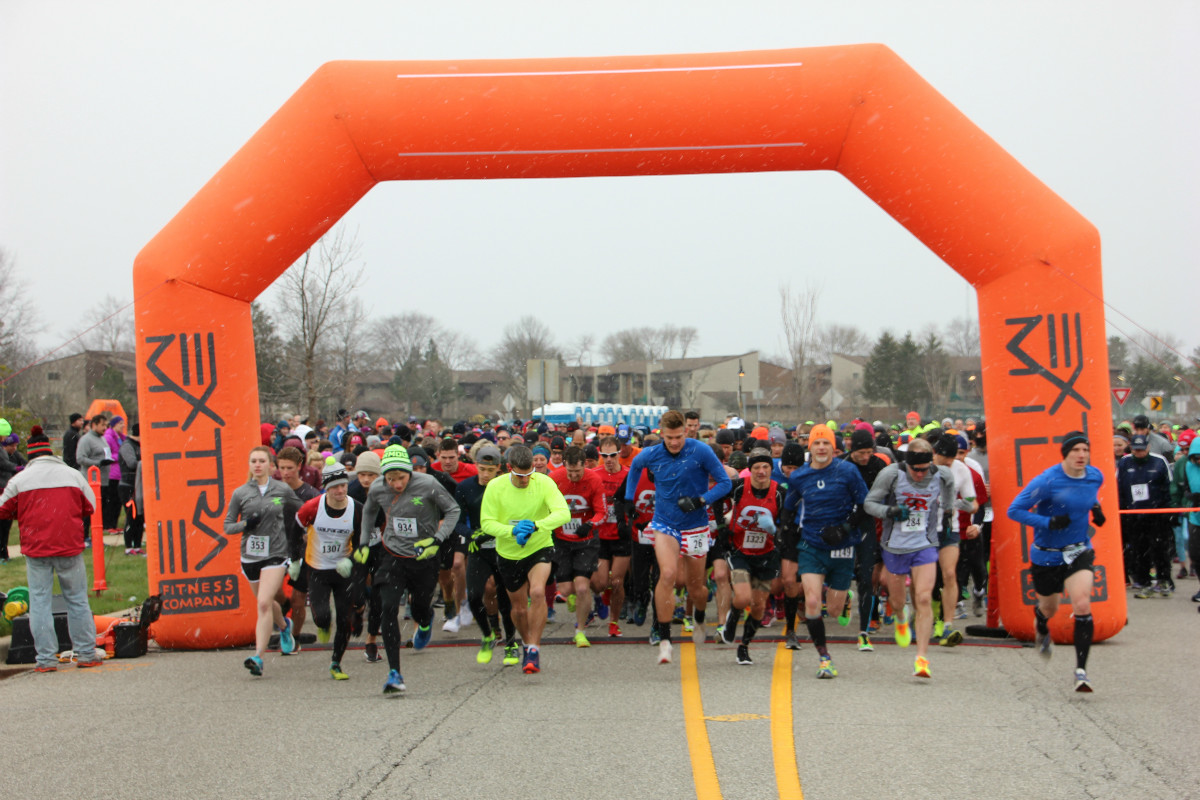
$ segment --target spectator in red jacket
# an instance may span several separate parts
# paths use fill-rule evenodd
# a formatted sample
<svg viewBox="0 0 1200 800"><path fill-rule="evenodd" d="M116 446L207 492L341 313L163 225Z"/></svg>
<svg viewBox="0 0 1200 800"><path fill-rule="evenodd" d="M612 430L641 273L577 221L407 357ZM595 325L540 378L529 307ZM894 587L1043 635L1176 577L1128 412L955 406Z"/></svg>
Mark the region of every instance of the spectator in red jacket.
<svg viewBox="0 0 1200 800"><path fill-rule="evenodd" d="M37 672L54 672L57 668L56 654L58 642L51 605L54 578L56 573L68 608L68 624L78 667L94 667L103 663L97 651L94 622L87 596L87 578L82 553L84 548L83 519L94 511L95 497L82 475L53 454L47 437L39 426L35 426L27 443L28 466L10 480L0 498L0 519L17 519L22 553L25 557L30 600L30 625L37 653Z"/></svg>

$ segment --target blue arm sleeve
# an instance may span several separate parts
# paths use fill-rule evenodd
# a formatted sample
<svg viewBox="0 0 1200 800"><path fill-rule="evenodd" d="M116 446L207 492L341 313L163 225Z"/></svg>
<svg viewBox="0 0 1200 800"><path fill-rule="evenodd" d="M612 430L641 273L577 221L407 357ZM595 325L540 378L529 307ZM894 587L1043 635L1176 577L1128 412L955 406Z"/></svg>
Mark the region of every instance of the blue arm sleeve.
<svg viewBox="0 0 1200 800"><path fill-rule="evenodd" d="M632 501L635 499L637 486L644 467L643 451L637 454L632 461L627 475L625 481L625 500Z"/></svg>
<svg viewBox="0 0 1200 800"><path fill-rule="evenodd" d="M1039 475L1029 483L1025 487L1011 503L1007 512L1009 518L1038 530L1048 530L1049 518L1029 511L1040 501L1043 490L1044 479L1043 475Z"/></svg>
<svg viewBox="0 0 1200 800"><path fill-rule="evenodd" d="M706 505L714 503L729 494L732 489L732 482L722 464L711 449L707 449L707 453L701 456L703 464L709 474L716 482L708 491L703 494L702 498Z"/></svg>

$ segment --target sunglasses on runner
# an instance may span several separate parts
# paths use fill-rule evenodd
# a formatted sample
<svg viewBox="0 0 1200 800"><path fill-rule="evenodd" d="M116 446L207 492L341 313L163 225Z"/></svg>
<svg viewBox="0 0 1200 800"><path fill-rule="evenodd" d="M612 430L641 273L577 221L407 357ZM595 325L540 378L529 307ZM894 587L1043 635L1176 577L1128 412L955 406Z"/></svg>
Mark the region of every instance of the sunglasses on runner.
<svg viewBox="0 0 1200 800"><path fill-rule="evenodd" d="M618 457L619 453L599 453L600 458L613 458Z"/></svg>
<svg viewBox="0 0 1200 800"><path fill-rule="evenodd" d="M523 473L518 472L514 471L510 471L509 475L513 477L521 477L523 478L531 476L535 470L530 470L529 472Z"/></svg>
<svg viewBox="0 0 1200 800"><path fill-rule="evenodd" d="M909 466L908 468L911 472L918 473L924 473L930 470L929 466L920 467L914 466Z"/></svg>

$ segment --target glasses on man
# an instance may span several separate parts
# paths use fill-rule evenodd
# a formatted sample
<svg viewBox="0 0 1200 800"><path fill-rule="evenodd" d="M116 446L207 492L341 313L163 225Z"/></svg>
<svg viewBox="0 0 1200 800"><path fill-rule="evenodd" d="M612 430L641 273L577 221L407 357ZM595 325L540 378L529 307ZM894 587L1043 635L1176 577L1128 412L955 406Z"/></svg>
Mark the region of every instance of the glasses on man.
<svg viewBox="0 0 1200 800"><path fill-rule="evenodd" d="M614 458L618 457L619 453L601 453L598 455L602 458Z"/></svg>
<svg viewBox="0 0 1200 800"><path fill-rule="evenodd" d="M909 471L916 473L925 473L929 471L930 467L926 466L921 467L915 466L909 466Z"/></svg>

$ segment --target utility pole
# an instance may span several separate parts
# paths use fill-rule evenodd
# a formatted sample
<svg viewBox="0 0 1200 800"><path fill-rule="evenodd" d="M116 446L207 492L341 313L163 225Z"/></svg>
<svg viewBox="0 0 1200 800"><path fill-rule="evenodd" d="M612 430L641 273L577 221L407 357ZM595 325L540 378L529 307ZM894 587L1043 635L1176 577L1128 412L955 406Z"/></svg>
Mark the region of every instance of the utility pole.
<svg viewBox="0 0 1200 800"><path fill-rule="evenodd" d="M738 388L738 403L739 415L743 420L745 416L743 402L743 395L742 382L745 374L742 361L739 357Z"/></svg>

